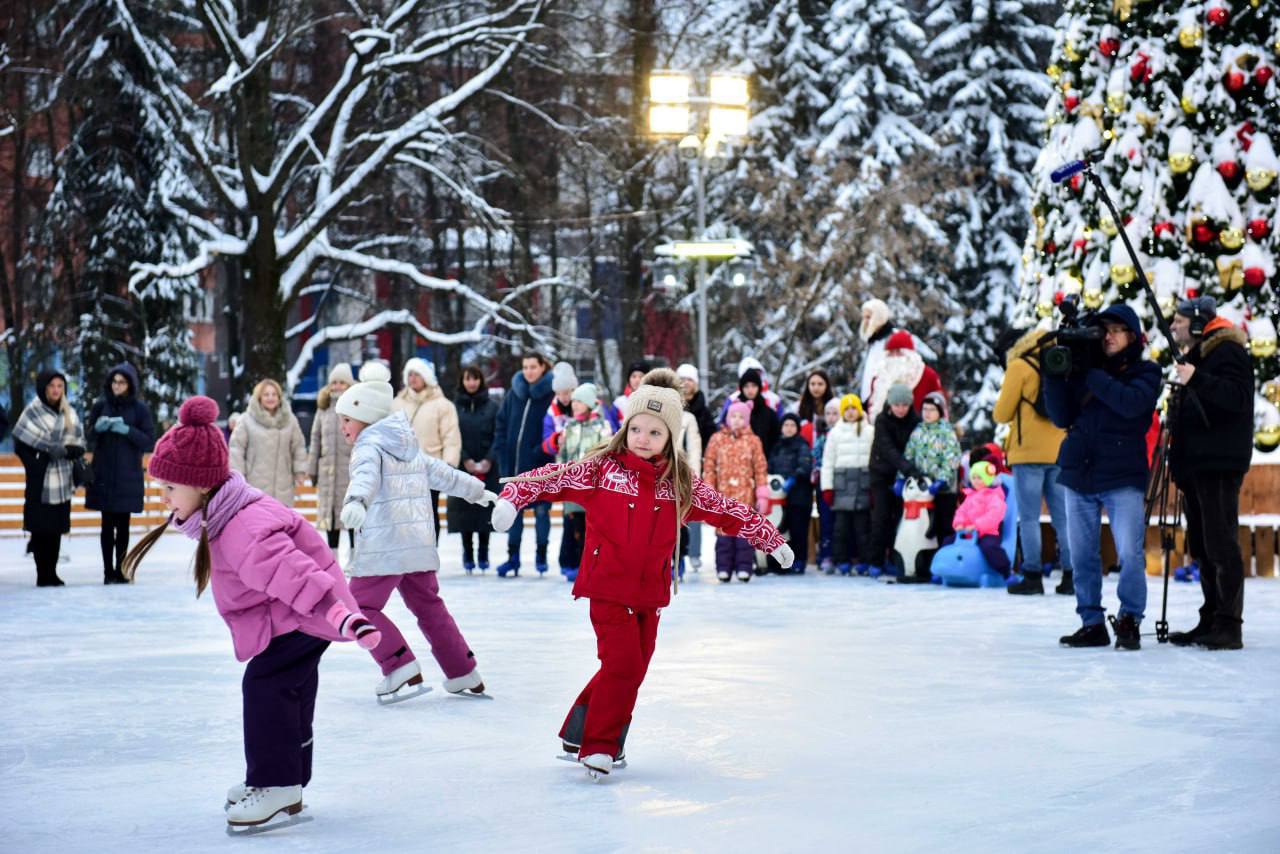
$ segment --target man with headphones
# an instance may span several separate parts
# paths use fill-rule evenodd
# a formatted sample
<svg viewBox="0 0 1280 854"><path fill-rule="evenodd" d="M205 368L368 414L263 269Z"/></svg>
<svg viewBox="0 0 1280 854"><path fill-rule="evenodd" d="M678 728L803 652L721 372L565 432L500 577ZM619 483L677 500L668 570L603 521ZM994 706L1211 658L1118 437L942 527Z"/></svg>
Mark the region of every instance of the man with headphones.
<svg viewBox="0 0 1280 854"><path fill-rule="evenodd" d="M1205 296L1183 300L1170 324L1175 344L1186 351L1186 361L1175 366L1177 382L1185 388L1172 408L1170 467L1173 479L1184 495L1188 551L1199 563L1204 600L1197 625L1189 631L1170 633L1169 640L1180 647L1194 645L1210 649L1241 649L1244 565L1237 537L1240 487L1252 457L1254 389L1253 367L1247 347L1247 335L1228 320L1217 316L1215 299Z"/></svg>

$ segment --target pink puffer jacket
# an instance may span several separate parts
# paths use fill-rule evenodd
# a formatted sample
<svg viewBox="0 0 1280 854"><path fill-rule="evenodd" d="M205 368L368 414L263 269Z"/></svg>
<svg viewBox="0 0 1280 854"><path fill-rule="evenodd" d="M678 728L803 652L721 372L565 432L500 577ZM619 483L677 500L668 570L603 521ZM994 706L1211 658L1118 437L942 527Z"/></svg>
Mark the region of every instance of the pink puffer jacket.
<svg viewBox="0 0 1280 854"><path fill-rule="evenodd" d="M953 524L954 530L976 529L980 535L999 535L1006 511L1006 499L1001 485L997 483L990 487L982 488L965 488L964 493L965 497L955 514Z"/></svg>
<svg viewBox="0 0 1280 854"><path fill-rule="evenodd" d="M355 613L358 608L341 570L325 540L308 521L250 485L235 470L212 498L206 511L212 568L210 583L216 607L231 631L236 658L244 662L264 650L273 638L296 630L329 641L345 640L325 618L330 607L339 600ZM186 535L197 541L200 535L201 512L177 524Z"/></svg>

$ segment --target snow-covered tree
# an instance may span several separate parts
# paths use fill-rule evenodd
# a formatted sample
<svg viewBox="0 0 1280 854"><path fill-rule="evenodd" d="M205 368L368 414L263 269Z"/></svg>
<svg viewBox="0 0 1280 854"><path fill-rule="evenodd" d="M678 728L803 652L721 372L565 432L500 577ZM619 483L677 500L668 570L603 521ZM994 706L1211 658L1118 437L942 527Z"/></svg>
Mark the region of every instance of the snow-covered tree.
<svg viewBox="0 0 1280 854"><path fill-rule="evenodd" d="M156 106L149 118L163 127L172 159L181 161L192 181L162 188L162 203L195 236L195 251L176 262L139 263L131 285L136 289L157 278L186 278L218 260L232 262L240 295L246 371L250 377L284 374L287 312L316 270L355 267L396 276L418 288L451 292L467 301L472 319L462 329L424 329L429 340L441 343L475 342L491 336L542 335L506 302L458 282L423 273L421 258L401 256L405 235L365 229L361 223L397 200L378 195L379 180L396 171L429 177L437 191L454 197L479 221L499 222L504 216L479 193L477 177L497 167L483 152L483 143L460 128L460 117L511 64L542 16L543 0L438 5L412 0L360 4L290 0L248 4L221 0L168 0L162 3L113 0L133 47L140 53Z"/></svg>
<svg viewBox="0 0 1280 854"><path fill-rule="evenodd" d="M947 288L959 310L942 328L940 365L967 429L983 431L990 427L990 413L1004 369L990 347L1009 322L1017 299L1017 275L1026 234L1031 190L1028 176L1038 157L1044 124L1043 106L1053 87L1041 71L1053 39L1053 29L1039 22L1052 0L930 0L926 25L932 37L924 55L928 63L933 134L940 146L942 162L957 176L958 186L949 194L942 223L951 245Z"/></svg>
<svg viewBox="0 0 1280 854"><path fill-rule="evenodd" d="M1088 308L1126 299L1153 326L1153 309L1139 291L1138 275L1117 234L1124 227L1139 250L1164 315L1171 315L1177 298L1208 293L1219 301L1220 313L1243 325L1250 335L1258 384L1276 380L1280 372L1275 329L1280 316L1275 260L1280 244L1277 228L1277 160L1274 148L1280 137L1280 95L1275 78L1280 22L1274 3L1218 0L1192 6L1169 0L1139 4L1073 0L1061 20L1048 74L1057 86L1047 105L1048 139L1034 173L1033 223L1024 250L1019 314L1025 319L1049 316L1060 295L1080 292ZM1123 221L1115 222L1083 175L1055 187L1047 176L1056 165L1100 148L1106 151L1096 170L1119 207ZM1151 337L1151 354L1167 361L1169 344L1156 332Z"/></svg>

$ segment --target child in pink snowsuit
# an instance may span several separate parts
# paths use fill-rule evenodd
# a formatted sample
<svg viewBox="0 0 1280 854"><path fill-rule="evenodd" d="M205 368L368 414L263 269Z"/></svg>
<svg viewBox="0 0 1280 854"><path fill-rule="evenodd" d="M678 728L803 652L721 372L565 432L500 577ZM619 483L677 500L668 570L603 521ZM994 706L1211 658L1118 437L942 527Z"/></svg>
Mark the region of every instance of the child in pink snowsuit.
<svg viewBox="0 0 1280 854"><path fill-rule="evenodd" d="M421 451L415 434L404 412L391 413L392 391L390 384L361 371L362 381L343 394L336 407L343 435L353 444L350 481L341 510L342 526L357 531L355 554L348 569L352 593L361 609L382 633L382 642L371 651L385 676L375 690L381 704L414 697L425 689L400 693L402 688L422 686L421 668L403 636L382 610L393 591L398 590L431 646L431 651L446 676L444 688L452 693L485 691L473 654L439 594L432 489L462 498L472 503L491 503L497 497L484 489L483 481Z"/></svg>
<svg viewBox="0 0 1280 854"><path fill-rule="evenodd" d="M179 422L158 441L148 465L150 476L159 481L170 519L146 535L127 556L121 569L131 581L139 563L170 523L199 543L195 565L197 595L210 585L217 608L231 632L236 659L248 662L242 682L244 713L245 782L232 787L227 796L228 825L231 830L265 823L279 813L294 815L302 810L302 788L311 780L312 728L320 657L332 641L355 640L364 648L375 647L381 639L375 627L362 616L325 539L297 513L248 484L240 474L229 470L227 442L215 422L219 408L212 399L198 396L187 400L179 410Z"/></svg>
<svg viewBox="0 0 1280 854"><path fill-rule="evenodd" d="M1007 578L1011 573L1011 566L1007 555L1002 545L1000 528L1005 516L1007 504L1003 488L998 479L995 466L989 461L983 460L972 464L970 471L970 480L972 487L964 490L964 499L953 518L953 526L956 531L973 530L978 534L977 543L980 550L992 568Z"/></svg>

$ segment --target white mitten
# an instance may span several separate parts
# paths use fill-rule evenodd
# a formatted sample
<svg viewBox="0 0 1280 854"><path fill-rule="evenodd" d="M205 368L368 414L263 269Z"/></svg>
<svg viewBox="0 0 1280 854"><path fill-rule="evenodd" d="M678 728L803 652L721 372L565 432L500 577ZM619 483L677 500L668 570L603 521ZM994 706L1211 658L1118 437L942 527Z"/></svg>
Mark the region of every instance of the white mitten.
<svg viewBox="0 0 1280 854"><path fill-rule="evenodd" d="M494 506L499 499L499 495L489 490L484 490L482 496L471 503L481 506Z"/></svg>
<svg viewBox="0 0 1280 854"><path fill-rule="evenodd" d="M508 531L514 522L518 512L514 504L504 499L498 498L494 504L491 514L491 524L494 530L499 533Z"/></svg>
<svg viewBox="0 0 1280 854"><path fill-rule="evenodd" d="M366 516L367 511L365 506L356 499L345 504L342 509L340 516L340 520L345 529L356 530L361 527Z"/></svg>
<svg viewBox="0 0 1280 854"><path fill-rule="evenodd" d="M778 561L782 568L786 569L791 567L794 561L794 554L792 549L785 543L770 553L771 557Z"/></svg>

